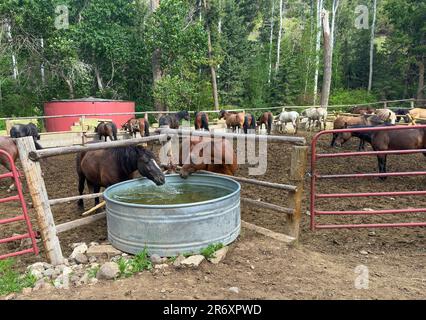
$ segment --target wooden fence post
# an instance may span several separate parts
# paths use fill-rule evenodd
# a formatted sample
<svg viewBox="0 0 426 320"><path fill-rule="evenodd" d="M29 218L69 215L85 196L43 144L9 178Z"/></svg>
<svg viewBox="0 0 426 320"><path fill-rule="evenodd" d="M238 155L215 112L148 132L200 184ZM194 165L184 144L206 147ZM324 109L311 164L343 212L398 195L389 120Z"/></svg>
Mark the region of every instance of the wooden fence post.
<svg viewBox="0 0 426 320"><path fill-rule="evenodd" d="M306 169L307 162L308 146L294 146L292 150L291 157L291 162L290 173L289 178L291 183L297 186L297 191L288 193L291 195L294 201L294 215L288 215L287 224L287 234L297 239L298 241L300 227L300 223L302 215L302 201L304 186L304 181Z"/></svg>
<svg viewBox="0 0 426 320"><path fill-rule="evenodd" d="M82 138L82 145L84 146L86 142L86 131L84 125L85 127L85 116L83 115L80 119L81 132Z"/></svg>
<svg viewBox="0 0 426 320"><path fill-rule="evenodd" d="M59 240L57 236L55 222L52 214L46 189L39 162L34 162L29 159L29 153L36 150L33 139L32 137L25 137L16 140L19 153L20 159L26 179L28 187L32 200L38 225L40 229L40 231L47 257L50 263L54 265L62 264L64 260Z"/></svg>

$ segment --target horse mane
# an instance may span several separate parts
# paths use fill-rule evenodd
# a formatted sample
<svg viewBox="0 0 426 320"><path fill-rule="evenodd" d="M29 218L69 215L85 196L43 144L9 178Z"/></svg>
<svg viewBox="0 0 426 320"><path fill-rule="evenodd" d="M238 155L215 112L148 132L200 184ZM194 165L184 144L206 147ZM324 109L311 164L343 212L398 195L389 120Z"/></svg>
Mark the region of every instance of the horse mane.
<svg viewBox="0 0 426 320"><path fill-rule="evenodd" d="M150 158L155 159L155 156L153 152L149 150L142 147L134 146L126 146L122 147L107 149L113 156L119 165L120 169L126 174L129 174L137 170L137 162L140 156L143 154L147 155Z"/></svg>

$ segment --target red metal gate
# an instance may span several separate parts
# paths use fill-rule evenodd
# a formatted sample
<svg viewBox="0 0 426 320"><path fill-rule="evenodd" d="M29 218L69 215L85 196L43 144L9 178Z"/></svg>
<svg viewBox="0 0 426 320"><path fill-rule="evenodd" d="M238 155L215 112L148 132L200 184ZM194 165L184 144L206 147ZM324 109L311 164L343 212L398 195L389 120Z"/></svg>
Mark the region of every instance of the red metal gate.
<svg viewBox="0 0 426 320"><path fill-rule="evenodd" d="M323 215L369 215L392 214L417 213L422 213L426 212L426 207L422 208L395 209L362 211L331 211L317 210L316 205L316 200L320 199L368 197L393 196L405 196L409 195L416 196L422 196L426 195L426 190L422 191L379 192L359 193L321 194L316 193L316 182L320 179L363 178L392 177L399 176L413 176L426 175L426 171L373 173L336 174L332 175L324 175L319 173L316 167L317 160L325 158L357 157L364 156L371 156L395 154L403 154L426 153L426 149L377 151L334 153L317 153L317 143L319 138L324 135L336 133L355 132L368 132L386 130L404 130L411 129L426 128L426 124L421 126L409 127L404 126L348 129L322 131L315 135L312 141L311 160L311 185L310 204L311 230L320 229L353 228L369 228L392 227L426 227L426 222L387 223L377 224L320 224L316 222L316 217Z"/></svg>
<svg viewBox="0 0 426 320"><path fill-rule="evenodd" d="M18 240L29 238L31 239L31 248L26 249L2 255L0 255L0 259L3 259L23 254L29 253L33 253L37 255L39 251L36 244L35 235L29 218L27 209L25 201L23 195L22 191L22 187L19 178L19 174L12 158L8 153L3 150L0 150L0 155L6 159L10 164L11 171L4 174L0 174L0 179L5 179L12 178L17 190L17 195L12 196L4 198L0 198L0 203L15 201L19 201L21 205L22 211L22 215L11 218L4 219L0 220L0 225L20 221L25 221L27 228L27 233L6 238L0 239L0 244L6 243Z"/></svg>

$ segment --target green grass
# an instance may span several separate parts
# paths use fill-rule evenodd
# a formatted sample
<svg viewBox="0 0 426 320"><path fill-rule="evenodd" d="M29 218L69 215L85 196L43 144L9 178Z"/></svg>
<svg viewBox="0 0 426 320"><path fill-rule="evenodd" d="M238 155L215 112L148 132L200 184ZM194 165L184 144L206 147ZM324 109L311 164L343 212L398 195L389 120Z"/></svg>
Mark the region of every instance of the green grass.
<svg viewBox="0 0 426 320"><path fill-rule="evenodd" d="M23 288L29 287L33 287L37 279L32 275L28 273L21 275L17 272L13 270L13 266L16 262L12 259L5 260L0 260L0 296L15 292L21 292Z"/></svg>
<svg viewBox="0 0 426 320"><path fill-rule="evenodd" d="M136 273L140 272L144 270L148 270L152 269L152 263L148 256L146 247L144 250L133 257L134 258L128 259L120 258L117 262L120 272L120 277L128 277Z"/></svg>
<svg viewBox="0 0 426 320"><path fill-rule="evenodd" d="M223 244L222 243L218 243L216 244L211 244L207 247L201 250L201 255L202 255L207 259L213 258L215 252L220 249L223 248Z"/></svg>
<svg viewBox="0 0 426 320"><path fill-rule="evenodd" d="M98 272L100 268L100 266L95 266L97 267L91 267L93 268L89 269L88 274L89 278L96 278Z"/></svg>

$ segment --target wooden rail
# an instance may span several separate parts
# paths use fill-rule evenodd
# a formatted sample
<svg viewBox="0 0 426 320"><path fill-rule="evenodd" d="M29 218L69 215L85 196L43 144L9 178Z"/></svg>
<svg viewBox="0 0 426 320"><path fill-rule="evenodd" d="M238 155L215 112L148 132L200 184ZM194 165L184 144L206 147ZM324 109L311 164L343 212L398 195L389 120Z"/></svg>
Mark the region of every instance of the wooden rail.
<svg viewBox="0 0 426 320"><path fill-rule="evenodd" d="M168 136L165 134L156 135L147 137L108 142L103 142L88 144L81 146L59 147L55 148L43 149L30 152L29 157L32 161L37 161L43 158L74 153L104 149L136 145L145 142L154 141L163 139L166 140Z"/></svg>

